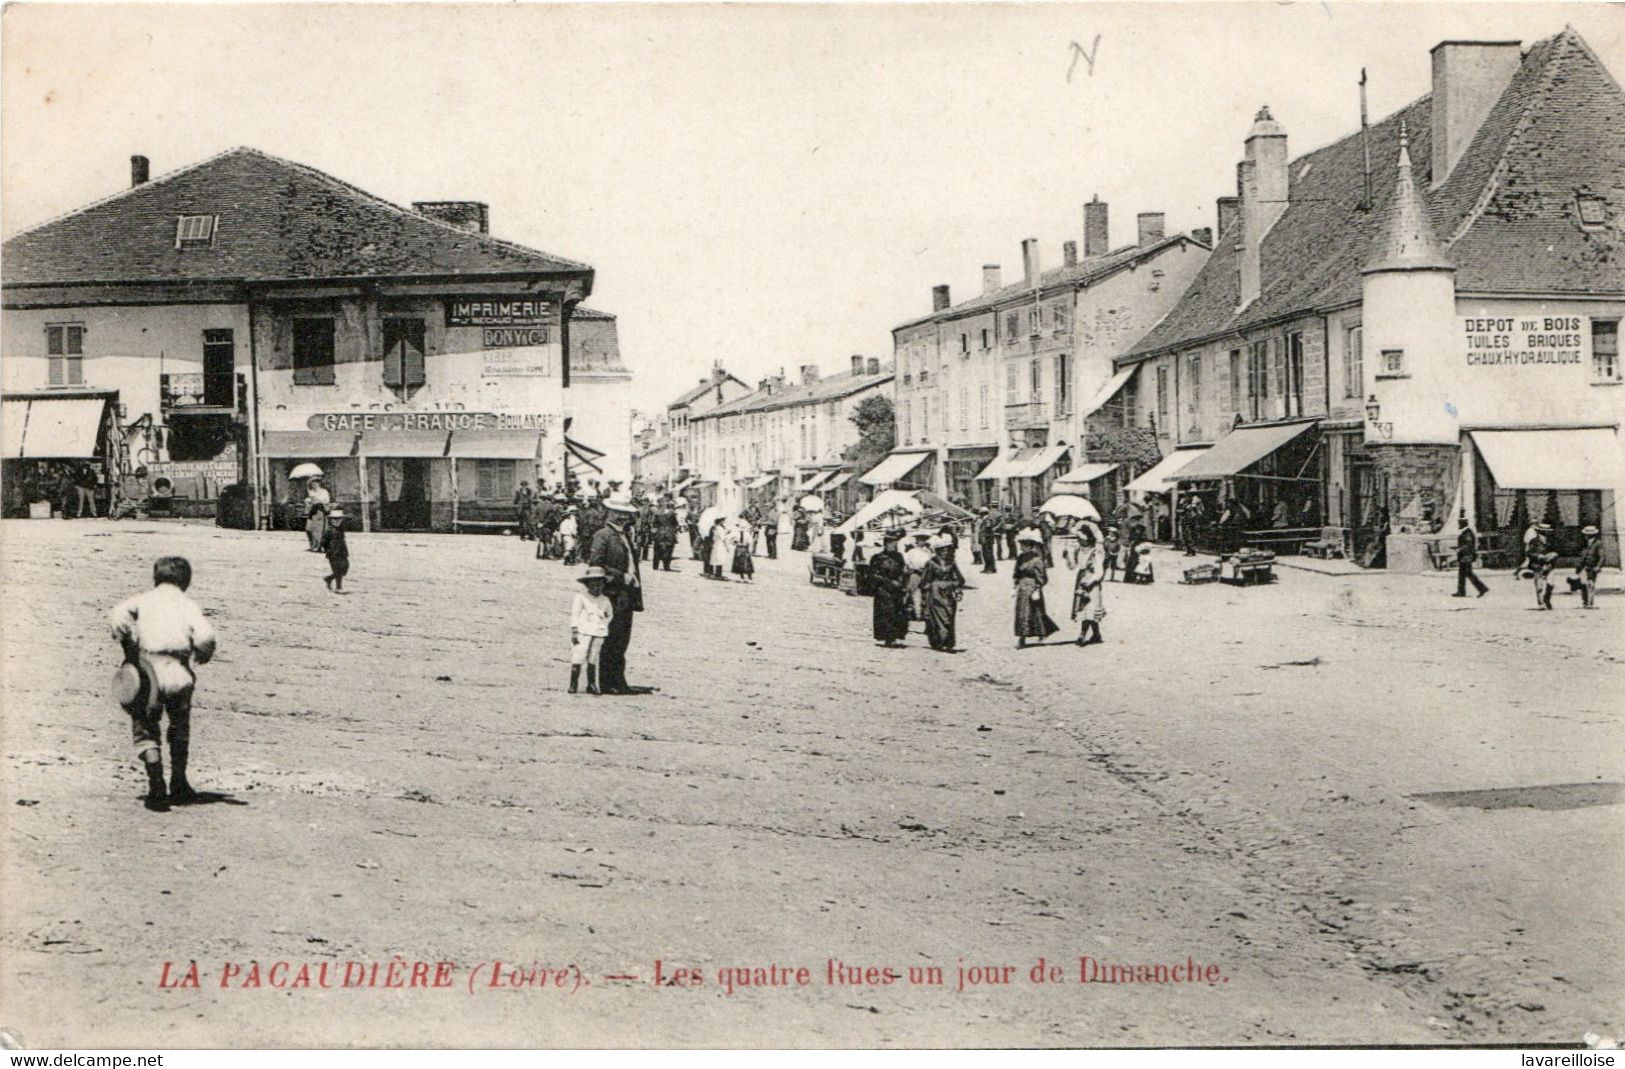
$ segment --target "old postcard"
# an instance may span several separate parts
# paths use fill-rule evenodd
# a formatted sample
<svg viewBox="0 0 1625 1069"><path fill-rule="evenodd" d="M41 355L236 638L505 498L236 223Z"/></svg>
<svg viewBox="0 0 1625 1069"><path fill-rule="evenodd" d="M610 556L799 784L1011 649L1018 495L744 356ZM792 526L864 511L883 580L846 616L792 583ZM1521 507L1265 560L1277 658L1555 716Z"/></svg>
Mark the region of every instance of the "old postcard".
<svg viewBox="0 0 1625 1069"><path fill-rule="evenodd" d="M0 1042L16 1048L762 1048L1614 1047L1625 1030L1625 697L1620 556L1625 270L1625 18L1616 4L13 4L4 9L0 536Z"/></svg>

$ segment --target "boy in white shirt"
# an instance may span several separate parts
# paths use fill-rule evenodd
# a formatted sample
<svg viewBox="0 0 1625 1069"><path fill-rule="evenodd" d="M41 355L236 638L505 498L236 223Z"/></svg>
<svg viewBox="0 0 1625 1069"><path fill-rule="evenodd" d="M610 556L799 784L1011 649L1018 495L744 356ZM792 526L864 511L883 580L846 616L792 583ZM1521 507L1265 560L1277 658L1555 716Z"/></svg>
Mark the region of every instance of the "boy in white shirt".
<svg viewBox="0 0 1625 1069"><path fill-rule="evenodd" d="M154 564L154 588L120 603L110 613L111 633L124 649L125 663L115 678L115 696L131 717L134 746L148 776L147 809L166 812L170 803L185 804L197 798L187 779L191 701L195 680L191 662L206 663L215 654L215 631L195 602L185 594L191 580L191 566L184 557L163 557ZM166 791L159 735L160 718L168 713L168 736L173 776Z"/></svg>
<svg viewBox="0 0 1625 1069"><path fill-rule="evenodd" d="M577 579L585 588L574 595L571 611L571 673L569 693L577 693L582 664L587 668L587 694L600 694L598 673L601 649L608 634L610 620L614 610L610 599L603 593L607 577L601 568L593 566Z"/></svg>

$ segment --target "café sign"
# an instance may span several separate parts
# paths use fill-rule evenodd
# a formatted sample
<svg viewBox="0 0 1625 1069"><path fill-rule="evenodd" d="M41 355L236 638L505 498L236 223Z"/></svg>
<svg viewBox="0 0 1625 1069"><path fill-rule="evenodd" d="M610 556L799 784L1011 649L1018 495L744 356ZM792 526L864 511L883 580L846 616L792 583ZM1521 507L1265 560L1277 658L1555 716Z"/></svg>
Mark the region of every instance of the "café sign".
<svg viewBox="0 0 1625 1069"><path fill-rule="evenodd" d="M1565 315L1550 316L1482 316L1460 318L1458 323L1465 348L1467 365L1472 368L1511 368L1584 364L1589 336L1589 317Z"/></svg>
<svg viewBox="0 0 1625 1069"><path fill-rule="evenodd" d="M467 327L538 327L545 328L557 322L557 307L555 301L545 297L525 295L491 295L487 296L464 296L447 298L445 302L446 326L450 328Z"/></svg>
<svg viewBox="0 0 1625 1069"><path fill-rule="evenodd" d="M317 413L306 419L309 430L338 432L512 430L545 431L555 420L554 414L511 412L431 411L427 412L368 412Z"/></svg>

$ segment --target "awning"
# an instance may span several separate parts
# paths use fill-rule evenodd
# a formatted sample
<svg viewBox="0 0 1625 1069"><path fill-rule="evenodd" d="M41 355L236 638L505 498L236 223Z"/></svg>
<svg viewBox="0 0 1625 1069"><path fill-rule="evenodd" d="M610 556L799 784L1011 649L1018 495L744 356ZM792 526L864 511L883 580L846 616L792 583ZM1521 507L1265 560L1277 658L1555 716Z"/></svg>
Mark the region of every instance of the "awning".
<svg viewBox="0 0 1625 1069"><path fill-rule="evenodd" d="M681 480L670 488L668 492L674 495L678 495L682 493L692 485L694 480L692 478Z"/></svg>
<svg viewBox="0 0 1625 1069"><path fill-rule="evenodd" d="M1123 489L1132 493L1165 493L1169 491L1168 481L1178 472L1208 450L1208 446L1181 447L1162 458L1157 464L1128 483Z"/></svg>
<svg viewBox="0 0 1625 1069"><path fill-rule="evenodd" d="M1039 477L1048 471L1071 449L1065 445L1051 446L1012 450L997 457L976 476L976 480L986 480Z"/></svg>
<svg viewBox="0 0 1625 1069"><path fill-rule="evenodd" d="M1596 490L1625 491L1625 455L1616 432L1607 428L1474 431L1469 433L1489 468L1498 488L1506 490Z"/></svg>
<svg viewBox="0 0 1625 1069"><path fill-rule="evenodd" d="M778 477L776 474L764 474L756 477L747 484L747 489L755 490L763 488L776 482Z"/></svg>
<svg viewBox="0 0 1625 1069"><path fill-rule="evenodd" d="M822 484L820 488L822 492L828 492L836 489L848 482L852 476L853 473L849 471L840 471L835 473L828 481Z"/></svg>
<svg viewBox="0 0 1625 1069"><path fill-rule="evenodd" d="M404 430L374 430L364 432L359 443L359 455L363 457L394 458L438 458L446 455L449 433L444 431Z"/></svg>
<svg viewBox="0 0 1625 1069"><path fill-rule="evenodd" d="M892 484L906 477L924 463L932 454L928 452L893 452L873 468L859 477L860 482L872 486L884 486Z"/></svg>
<svg viewBox="0 0 1625 1069"><path fill-rule="evenodd" d="M357 436L354 432L308 431L264 431L261 456L278 459L324 459L350 456L354 454Z"/></svg>
<svg viewBox="0 0 1625 1069"><path fill-rule="evenodd" d="M1111 401L1129 380L1140 369L1138 364L1116 372L1107 382L1080 410L1080 418L1087 418Z"/></svg>
<svg viewBox="0 0 1625 1069"><path fill-rule="evenodd" d="M95 457L106 405L104 398L77 398L14 400L5 402L0 418L4 420L4 456L9 458L70 459L89 459Z"/></svg>
<svg viewBox="0 0 1625 1069"><path fill-rule="evenodd" d="M1300 436L1314 429L1317 422L1312 420L1285 424L1237 427L1197 458L1169 477L1170 482L1227 478L1236 475ZM1166 491L1167 486L1157 488Z"/></svg>
<svg viewBox="0 0 1625 1069"><path fill-rule="evenodd" d="M466 459L531 460L537 458L540 452L541 436L539 431L483 429L471 430L457 430L452 433L449 449L449 456Z"/></svg>
<svg viewBox="0 0 1625 1069"><path fill-rule="evenodd" d="M1065 485L1085 485L1112 472L1121 466L1117 463L1084 463L1054 480L1054 485L1058 487Z"/></svg>

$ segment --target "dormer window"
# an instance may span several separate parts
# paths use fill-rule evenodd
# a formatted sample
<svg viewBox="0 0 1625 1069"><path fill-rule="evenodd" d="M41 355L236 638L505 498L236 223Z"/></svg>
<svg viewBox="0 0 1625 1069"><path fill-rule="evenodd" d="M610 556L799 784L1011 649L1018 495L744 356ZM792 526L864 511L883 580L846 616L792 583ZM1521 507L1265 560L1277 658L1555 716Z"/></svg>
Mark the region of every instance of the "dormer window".
<svg viewBox="0 0 1625 1069"><path fill-rule="evenodd" d="M1583 193L1577 193L1576 200L1579 219L1582 226L1598 226L1605 225L1607 221L1606 203L1603 197L1595 194Z"/></svg>
<svg viewBox="0 0 1625 1069"><path fill-rule="evenodd" d="M218 217L213 215L180 215L177 221L175 244L176 249L199 247L211 247L213 243Z"/></svg>

